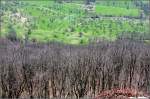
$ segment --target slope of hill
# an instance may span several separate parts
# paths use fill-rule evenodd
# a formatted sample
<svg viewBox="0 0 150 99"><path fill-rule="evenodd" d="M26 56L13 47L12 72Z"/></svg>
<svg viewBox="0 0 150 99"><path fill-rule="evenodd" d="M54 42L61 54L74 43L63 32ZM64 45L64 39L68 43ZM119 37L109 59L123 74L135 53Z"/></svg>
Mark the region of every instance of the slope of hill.
<svg viewBox="0 0 150 99"><path fill-rule="evenodd" d="M51 0L49 1L47 0L45 1L2 1L1 6L1 32L0 36L5 37L12 36L12 30L18 39L22 40L26 38L33 41L40 41L44 42L51 41L58 41L71 44L85 44L92 40L96 38L101 38L109 40L115 40L120 34L128 32L131 33L138 33L141 35L149 35L149 22L148 17L142 8L136 5L136 3L132 1L126 1L122 2L114 1L100 1L95 4L87 5L80 1L73 2L69 2L58 3ZM145 5L149 2L144 2ZM11 31L11 36L10 34Z"/></svg>

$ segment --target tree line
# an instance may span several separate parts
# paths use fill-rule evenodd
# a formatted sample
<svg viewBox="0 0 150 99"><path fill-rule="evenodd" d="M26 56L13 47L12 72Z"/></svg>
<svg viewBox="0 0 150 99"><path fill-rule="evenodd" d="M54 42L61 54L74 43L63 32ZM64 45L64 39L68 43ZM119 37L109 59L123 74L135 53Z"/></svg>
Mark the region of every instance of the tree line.
<svg viewBox="0 0 150 99"><path fill-rule="evenodd" d="M24 44L18 41L11 41L7 39L2 39L1 37L0 42L0 97L3 98L47 98L56 97L60 98L65 97L71 97L80 98L86 96L94 97L100 92L104 90L108 90L114 88L134 88L142 91L146 93L150 94L150 45L138 40L120 39L112 42L101 40L97 43L92 43L85 45L68 45L54 42L46 43L28 42Z"/></svg>

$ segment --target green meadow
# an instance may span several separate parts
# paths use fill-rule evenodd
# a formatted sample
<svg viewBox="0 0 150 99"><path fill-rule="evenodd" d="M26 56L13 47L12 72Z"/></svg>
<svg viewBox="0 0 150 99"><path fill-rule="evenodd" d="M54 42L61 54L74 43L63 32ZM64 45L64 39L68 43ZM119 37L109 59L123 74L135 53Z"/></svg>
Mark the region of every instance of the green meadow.
<svg viewBox="0 0 150 99"><path fill-rule="evenodd" d="M29 40L34 40L42 42L56 41L71 44L84 44L88 43L91 39L96 38L109 40L113 40L117 39L118 35L125 32L133 33L134 32L140 33L142 35L149 34L149 21L146 19L142 19L138 18L141 14L141 9L140 9L134 5L130 0L130 2L126 1L126 3L118 2L109 2L106 0L108 2L97 2L94 6L94 10L90 11L85 10L83 2L73 2L69 3L63 2L65 3L59 3L52 1L19 1L16 3L6 2L8 3L3 4L5 11L2 16L1 35L2 37L6 37L9 34L10 30L9 26L12 26L13 30L15 31L18 38L23 40L25 37L27 33L28 35ZM21 18L9 17L12 15L16 13L17 13L19 14ZM23 22L23 18L24 20L26 19L28 21Z"/></svg>

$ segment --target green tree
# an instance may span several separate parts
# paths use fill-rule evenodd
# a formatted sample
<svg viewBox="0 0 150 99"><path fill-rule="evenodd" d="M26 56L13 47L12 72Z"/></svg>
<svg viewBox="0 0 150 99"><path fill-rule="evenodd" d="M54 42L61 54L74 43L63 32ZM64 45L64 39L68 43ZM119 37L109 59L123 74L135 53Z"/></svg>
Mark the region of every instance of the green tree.
<svg viewBox="0 0 150 99"><path fill-rule="evenodd" d="M7 38L11 40L12 41L16 41L17 40L17 36L16 31L11 24L10 26L9 24L8 29L8 33Z"/></svg>
<svg viewBox="0 0 150 99"><path fill-rule="evenodd" d="M55 0L55 2L60 3L62 3L63 0Z"/></svg>
<svg viewBox="0 0 150 99"><path fill-rule="evenodd" d="M85 2L87 5L91 3L92 1L93 3L97 1L96 0L85 0Z"/></svg>

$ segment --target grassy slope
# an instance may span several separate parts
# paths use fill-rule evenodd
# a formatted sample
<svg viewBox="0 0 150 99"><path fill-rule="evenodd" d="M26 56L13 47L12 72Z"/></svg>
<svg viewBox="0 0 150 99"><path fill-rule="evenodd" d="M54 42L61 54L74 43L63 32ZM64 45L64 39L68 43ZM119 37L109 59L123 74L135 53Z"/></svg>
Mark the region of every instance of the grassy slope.
<svg viewBox="0 0 150 99"><path fill-rule="evenodd" d="M96 8L96 12L101 15L106 15L119 16L129 16L136 17L140 15L139 10L137 9L129 9L117 7L113 7L109 6L111 7L105 6L101 6L97 5Z"/></svg>
<svg viewBox="0 0 150 99"><path fill-rule="evenodd" d="M87 14L83 10L81 5L76 3L64 4L57 4L51 1L26 1L22 2L27 5L24 6L17 9L27 16L32 17L30 24L32 24L31 33L29 37L30 40L35 39L39 41L49 41L54 40L72 44L87 43L89 38L97 37L101 37L111 40L109 39L113 40L117 37L118 33L125 32L142 32L140 33L148 32L148 23L137 20L122 21L104 18L105 19L100 19L92 20L88 18L86 19ZM100 3L96 5L96 14L104 15L121 16L139 16L139 10L136 8L131 8L127 9L123 7L122 8L117 6L117 3L115 7L110 6ZM13 25L19 37L23 38L23 37L27 31L27 30L24 25L21 25L17 22ZM4 34L8 31L7 27L9 22L6 22L3 29L2 34ZM7 14L4 18L5 20L8 19ZM79 35L82 33L82 36Z"/></svg>

